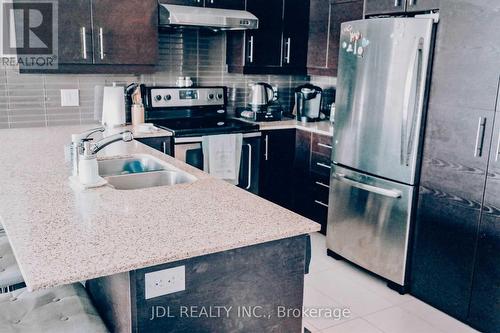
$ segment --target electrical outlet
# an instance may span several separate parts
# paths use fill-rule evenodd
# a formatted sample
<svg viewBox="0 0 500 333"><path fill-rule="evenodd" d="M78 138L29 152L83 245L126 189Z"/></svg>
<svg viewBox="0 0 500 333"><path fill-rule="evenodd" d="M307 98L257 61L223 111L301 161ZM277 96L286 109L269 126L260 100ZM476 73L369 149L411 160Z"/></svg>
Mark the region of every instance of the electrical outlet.
<svg viewBox="0 0 500 333"><path fill-rule="evenodd" d="M145 299L149 299L185 290L185 266L180 266L178 267L172 268L145 274Z"/></svg>
<svg viewBox="0 0 500 333"><path fill-rule="evenodd" d="M78 107L79 105L79 90L77 89L61 89L61 106L66 107Z"/></svg>

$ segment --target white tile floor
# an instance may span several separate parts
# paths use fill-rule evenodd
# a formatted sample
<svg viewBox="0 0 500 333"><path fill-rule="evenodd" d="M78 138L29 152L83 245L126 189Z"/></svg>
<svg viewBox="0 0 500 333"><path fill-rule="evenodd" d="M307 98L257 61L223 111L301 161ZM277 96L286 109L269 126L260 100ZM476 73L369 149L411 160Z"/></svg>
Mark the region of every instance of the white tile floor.
<svg viewBox="0 0 500 333"><path fill-rule="evenodd" d="M453 333L477 332L468 326L409 295L402 296L388 288L385 282L343 261L336 261L326 255L325 237L317 233L312 235L312 260L309 274L305 277L304 305L306 309L313 309L336 308L350 310L350 315L345 317L323 315L319 317L312 313L304 319L304 325L310 332L333 333Z"/></svg>

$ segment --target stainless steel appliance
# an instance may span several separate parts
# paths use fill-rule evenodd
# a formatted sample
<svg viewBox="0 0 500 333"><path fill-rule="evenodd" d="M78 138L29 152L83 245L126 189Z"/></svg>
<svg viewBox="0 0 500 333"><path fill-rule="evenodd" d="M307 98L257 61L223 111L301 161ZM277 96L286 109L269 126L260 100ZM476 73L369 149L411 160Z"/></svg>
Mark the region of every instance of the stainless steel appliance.
<svg viewBox="0 0 500 333"><path fill-rule="evenodd" d="M259 110L266 107L272 103L275 99L275 93L274 89L270 84L261 82L259 83L254 83L250 85L250 89L249 104L253 109Z"/></svg>
<svg viewBox="0 0 500 333"><path fill-rule="evenodd" d="M142 87L145 98L146 122L154 123L155 126L168 130L173 133L174 149L174 157L203 170L203 159L202 136L235 133L243 133L243 143L239 182L240 187L257 194L258 190L261 133L259 131L259 126L254 124L229 118L227 114L227 94L226 87L198 87L194 88L150 87Z"/></svg>
<svg viewBox="0 0 500 333"><path fill-rule="evenodd" d="M323 90L319 87L309 84L304 85L300 86L295 89L295 102L293 112L297 119L306 122L316 121L321 119L321 114L322 96Z"/></svg>
<svg viewBox="0 0 500 333"><path fill-rule="evenodd" d="M427 99L427 80L430 68L433 40L433 19L415 18L381 18L343 23L341 29L339 67L332 157L327 246L330 255L342 257L387 279L389 286L401 292L405 291L409 244L416 191L418 182L422 137Z"/></svg>
<svg viewBox="0 0 500 333"><path fill-rule="evenodd" d="M205 27L214 30L236 30L257 29L259 26L259 21L256 16L247 11L190 6L163 4L160 1L159 8L159 27Z"/></svg>

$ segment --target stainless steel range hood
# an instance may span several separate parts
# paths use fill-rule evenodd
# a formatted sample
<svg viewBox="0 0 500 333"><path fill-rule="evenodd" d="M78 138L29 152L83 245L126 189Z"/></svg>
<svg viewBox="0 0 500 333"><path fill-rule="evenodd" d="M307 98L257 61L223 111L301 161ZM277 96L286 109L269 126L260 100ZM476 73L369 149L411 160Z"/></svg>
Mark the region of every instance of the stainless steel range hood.
<svg viewBox="0 0 500 333"><path fill-rule="evenodd" d="M160 27L173 27L177 26L198 27L204 27L216 30L235 30L258 29L259 19L248 11L196 7L164 4L160 4L159 13L159 21Z"/></svg>

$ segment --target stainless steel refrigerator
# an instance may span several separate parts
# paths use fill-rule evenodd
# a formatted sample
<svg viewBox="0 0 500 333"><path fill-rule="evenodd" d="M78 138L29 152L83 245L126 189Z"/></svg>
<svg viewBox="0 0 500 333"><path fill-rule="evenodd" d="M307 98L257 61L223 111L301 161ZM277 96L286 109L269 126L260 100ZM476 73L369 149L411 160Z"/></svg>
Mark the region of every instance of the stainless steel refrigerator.
<svg viewBox="0 0 500 333"><path fill-rule="evenodd" d="M433 20L425 18L380 18L343 23L341 28L340 49L333 145L327 237L327 247L330 255L344 258L387 279L390 286L402 292L405 286L412 218L416 196L426 104L426 95L433 41Z"/></svg>

